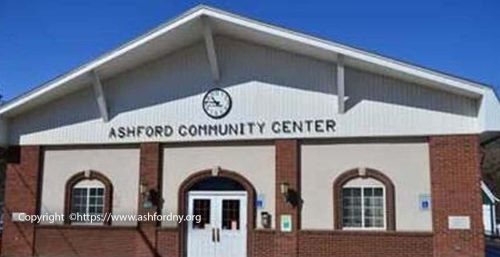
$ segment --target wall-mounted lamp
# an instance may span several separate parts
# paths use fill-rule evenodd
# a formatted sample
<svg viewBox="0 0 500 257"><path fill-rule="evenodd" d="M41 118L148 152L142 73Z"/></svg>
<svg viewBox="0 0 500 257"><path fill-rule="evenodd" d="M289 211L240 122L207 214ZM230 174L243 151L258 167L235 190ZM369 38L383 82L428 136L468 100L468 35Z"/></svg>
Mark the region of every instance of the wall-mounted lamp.
<svg viewBox="0 0 500 257"><path fill-rule="evenodd" d="M139 190L142 197L142 202L143 208L149 209L155 207L161 207L163 203L163 200L158 191L149 187L147 183L143 182L141 182L139 186Z"/></svg>
<svg viewBox="0 0 500 257"><path fill-rule="evenodd" d="M288 196L289 192L289 184L286 182L282 182L280 185L280 189L281 193L285 198L285 200Z"/></svg>
<svg viewBox="0 0 500 257"><path fill-rule="evenodd" d="M284 198L286 203L289 203L293 205L292 192L290 188L289 183L285 182L283 182L280 184L280 188L281 194L282 194Z"/></svg>
<svg viewBox="0 0 500 257"><path fill-rule="evenodd" d="M291 189L289 183L285 182L282 182L280 185L280 191L283 196L285 200L285 202L290 204L294 207L297 207L301 202L301 200L299 195L296 190Z"/></svg>
<svg viewBox="0 0 500 257"><path fill-rule="evenodd" d="M152 208L153 206L153 204L150 192L149 193L148 187L146 183L140 183L139 189L143 200L142 202L143 208L147 208L145 209Z"/></svg>
<svg viewBox="0 0 500 257"><path fill-rule="evenodd" d="M141 183L140 186L140 192L141 194L145 194L147 191L147 185L145 183Z"/></svg>

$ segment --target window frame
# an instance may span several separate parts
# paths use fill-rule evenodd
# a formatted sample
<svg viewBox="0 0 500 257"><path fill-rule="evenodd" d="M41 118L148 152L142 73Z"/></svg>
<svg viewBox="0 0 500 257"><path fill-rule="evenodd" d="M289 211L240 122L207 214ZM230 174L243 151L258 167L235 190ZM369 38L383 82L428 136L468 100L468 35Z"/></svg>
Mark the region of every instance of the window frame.
<svg viewBox="0 0 500 257"><path fill-rule="evenodd" d="M92 222L94 223L87 222L70 221L69 217L72 212L73 188L77 187L80 182L88 180L89 181L98 181L102 184L97 187L104 187L104 204L103 211L104 215L112 215L113 197L113 186L110 180L105 176L101 173L96 171L90 170L86 171L78 172L67 180L66 184L65 193L64 223L68 225L74 224L77 225L111 225L111 219L104 220L103 222ZM92 187L95 185L89 185L87 186L83 185L80 187ZM89 189L88 194L91 193Z"/></svg>
<svg viewBox="0 0 500 257"><path fill-rule="evenodd" d="M364 179L370 178L380 182L380 184L384 186L385 190L385 230L379 229L375 230L371 229L373 231L396 231L396 214L395 187L390 178L383 173L377 170L369 168L360 167L349 170L339 174L333 181L333 218L334 222L333 225L335 230L343 231L343 213L342 208L343 204L342 199L342 188L349 185L348 184L351 180L359 178Z"/></svg>
<svg viewBox="0 0 500 257"><path fill-rule="evenodd" d="M103 183L103 185L78 185L78 183L82 182L86 180L81 180L75 185L73 186L71 190L71 202L69 207L70 209L70 214L73 214L73 205L74 189L86 189L86 212L82 214L90 214L89 207L90 209L90 197L91 197L90 193L91 189L103 189L103 193L102 198L103 201L102 206L102 215L104 216L106 212L106 187ZM102 222L94 222L76 221L72 221L73 224L84 225L102 225L104 224L104 220L100 221Z"/></svg>
<svg viewBox="0 0 500 257"><path fill-rule="evenodd" d="M372 230L376 231L383 230L387 230L387 206L386 193L385 186L381 185L343 185L342 190L346 188L357 189L361 189L361 221L362 227L346 227L342 219L342 230L350 231L363 230ZM374 189L378 188L382 189L383 204L382 208L383 218L383 227L365 227L365 217L364 190L365 188L369 188ZM342 205L340 208L343 213L343 201L344 197L343 192L341 197Z"/></svg>

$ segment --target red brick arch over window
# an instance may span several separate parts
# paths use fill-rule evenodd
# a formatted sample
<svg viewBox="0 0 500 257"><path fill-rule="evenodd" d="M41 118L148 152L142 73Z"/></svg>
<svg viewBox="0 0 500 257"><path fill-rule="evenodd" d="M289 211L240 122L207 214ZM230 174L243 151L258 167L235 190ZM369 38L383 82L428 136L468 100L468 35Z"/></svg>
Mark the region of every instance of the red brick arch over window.
<svg viewBox="0 0 500 257"><path fill-rule="evenodd" d="M112 214L112 205L113 187L111 181L104 175L96 171L91 170L89 171L83 171L78 173L74 175L67 181L65 191L65 209L64 207L65 214L64 218L65 224L70 224L71 222L68 218L71 212L73 187L80 182L86 180L98 180L104 185L105 189L104 209L104 213ZM111 219L105 224L107 225L111 225Z"/></svg>
<svg viewBox="0 0 500 257"><path fill-rule="evenodd" d="M239 183L244 188L247 193L247 248L248 256L252 256L251 249L252 251L251 244L253 230L255 229L256 223L256 212L255 210L256 192L254 187L249 180L237 172L221 169L214 175L212 170L205 170L194 173L184 180L179 189L178 196L178 206L179 214L183 215L187 215L188 204L187 195L191 188L198 183L206 179L214 176L231 179ZM186 252L187 223L183 221L183 224L180 228L180 252Z"/></svg>
<svg viewBox="0 0 500 257"><path fill-rule="evenodd" d="M387 230L391 231L395 231L395 187L390 178L385 175L381 172L370 168L366 168L364 172L360 172L360 169L353 169L345 172L338 176L335 180L333 186L334 212L334 223L335 229L342 229L343 212L342 211L342 189L344 185L348 182L353 179L360 178L371 178L376 180L380 182L384 185L385 189L386 213L385 211L386 218Z"/></svg>

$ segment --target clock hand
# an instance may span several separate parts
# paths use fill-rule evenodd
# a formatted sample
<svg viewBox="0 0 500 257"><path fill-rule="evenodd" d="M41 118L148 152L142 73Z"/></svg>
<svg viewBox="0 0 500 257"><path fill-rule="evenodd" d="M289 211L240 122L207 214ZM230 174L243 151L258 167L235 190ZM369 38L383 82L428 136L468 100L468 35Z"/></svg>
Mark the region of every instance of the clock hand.
<svg viewBox="0 0 500 257"><path fill-rule="evenodd" d="M210 97L212 103L213 103L217 106L221 106L220 101L215 100L215 98L214 97Z"/></svg>
<svg viewBox="0 0 500 257"><path fill-rule="evenodd" d="M222 106L219 101L217 101L213 99L207 99L206 101L205 99L205 104L207 104L209 106L214 106L218 107Z"/></svg>

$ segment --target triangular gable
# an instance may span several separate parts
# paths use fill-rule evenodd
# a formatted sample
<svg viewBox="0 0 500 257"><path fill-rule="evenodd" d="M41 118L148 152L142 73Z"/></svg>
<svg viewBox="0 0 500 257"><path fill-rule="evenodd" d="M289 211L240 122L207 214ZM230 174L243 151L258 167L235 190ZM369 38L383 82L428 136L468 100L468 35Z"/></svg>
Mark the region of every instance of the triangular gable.
<svg viewBox="0 0 500 257"><path fill-rule="evenodd" d="M170 49L163 50L163 52L183 46L187 42L191 42L202 37L203 32L198 21L203 17L208 17L214 25L214 33L228 34L238 37L243 37L247 36L249 40L256 40L262 43L284 47L288 50L329 60L335 61L339 55L345 56L346 65L358 66L378 72L384 72L397 77L408 76L409 79L442 89L476 98L482 97L485 91L490 89L484 85L430 70L329 41L324 40L293 31L263 23L219 10L205 6L198 6L170 21L89 63L83 65L9 102L0 108L0 115L5 116L15 115L19 111L52 100L54 96L59 96L84 83L89 81L89 76L94 70L104 77L117 73L117 69L124 69L136 62L143 62L148 58L153 58L155 51L159 51L158 44ZM176 41L171 38L179 38L185 42Z"/></svg>
<svg viewBox="0 0 500 257"><path fill-rule="evenodd" d="M213 81L206 80L202 85L215 88L219 79L224 80L230 72L219 69L218 58L224 59L224 45L217 51L216 39L225 38L269 49L309 60L326 64L326 78L323 82L324 94L306 94L303 88L292 88L276 96L284 98L287 92L296 100L300 97L304 103L324 103L324 118L352 119L336 131L336 137L369 136L415 136L449 134L478 134L487 131L500 131L500 105L492 89L484 85L433 71L336 43L313 37L204 6L199 6L166 23L138 38L106 54L23 95L0 107L0 143L44 144L65 143L102 143L109 139L104 138L95 139L96 131L102 133L112 125L129 125L128 119L138 121L128 113L121 113L119 118L107 107L106 86L100 81L113 80L124 74L160 60L166 56L174 55L194 45L202 46L197 59L203 70L209 72ZM90 91L85 107L97 104L98 112L84 123L83 119L78 126L67 126L56 120L51 122L54 111L74 108L75 100L66 107L58 107L51 111L49 106L80 91ZM350 116L348 104L362 102L360 95L371 93L366 88L386 87L364 103L356 119ZM287 112L300 113L306 117L321 116L317 112L297 110L299 105L289 106L281 105ZM381 103L388 99L383 92L391 92L393 99L392 106L405 106L401 109L388 109ZM269 85L254 83L251 89L248 85L244 89L256 92ZM185 116L171 113L170 121L181 122ZM306 65L289 72L298 74L309 69L311 65ZM64 133L89 136L85 139L79 138L69 139ZM45 115L28 115L32 111L45 108ZM289 113L274 113L275 116L289 117ZM355 95L345 95L348 89L357 91ZM253 60L253 56L246 57L240 64ZM196 92L192 97L200 97L205 92ZM164 108L158 111L173 112L172 108ZM391 119L378 119L382 113ZM249 117L240 112L232 116ZM129 87L130 93L139 87ZM277 60L271 59L260 67ZM286 66L292 66L294 62L286 62ZM344 84L345 77L352 79ZM198 106L199 102L193 103L189 106ZM411 97L404 90L414 93ZM255 110L252 115L263 113ZM82 133L76 130L94 131ZM379 82L376 86L369 82ZM254 103L262 106L267 103ZM409 118L414 123L406 122ZM396 87L389 90L390 85ZM261 138L269 138L269 134ZM290 102L282 99L285 104Z"/></svg>

